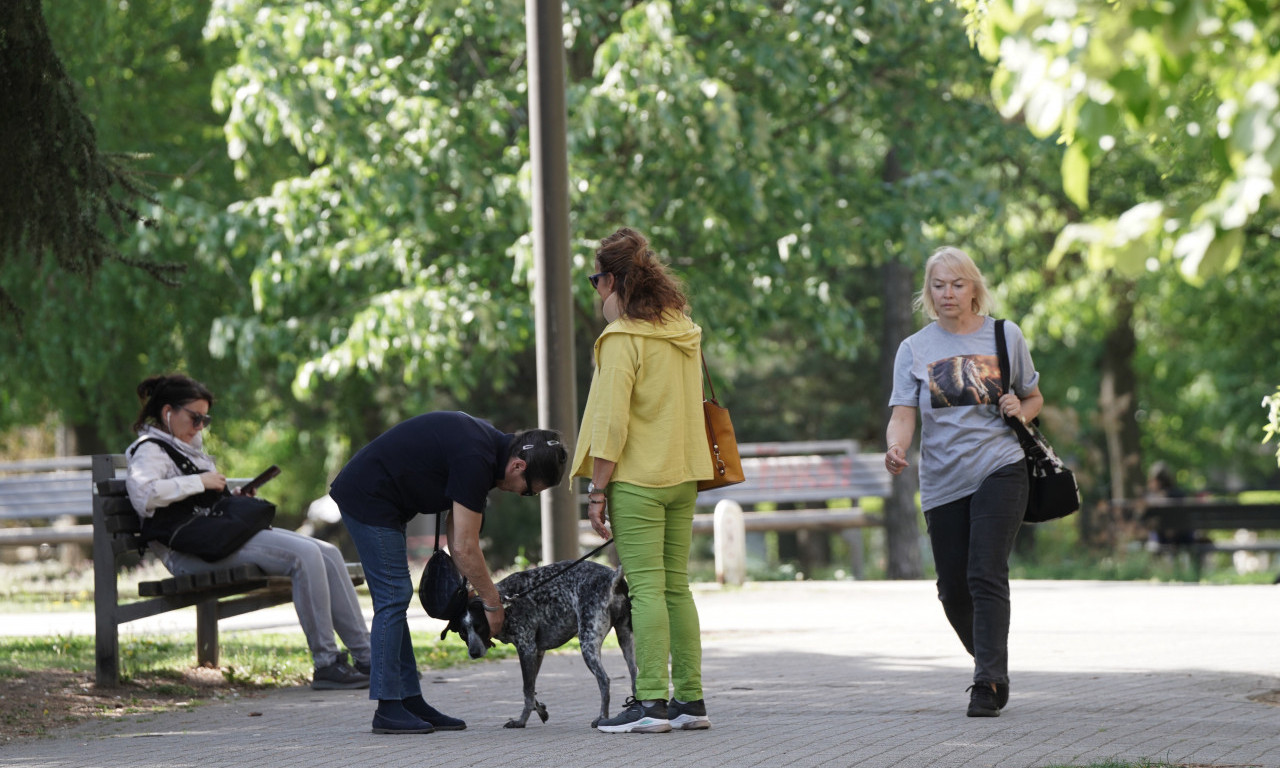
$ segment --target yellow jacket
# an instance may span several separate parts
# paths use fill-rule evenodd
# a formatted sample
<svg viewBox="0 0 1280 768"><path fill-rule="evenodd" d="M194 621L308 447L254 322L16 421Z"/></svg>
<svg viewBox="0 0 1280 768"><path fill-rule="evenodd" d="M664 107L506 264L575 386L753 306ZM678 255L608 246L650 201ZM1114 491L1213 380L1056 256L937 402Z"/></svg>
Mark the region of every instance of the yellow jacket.
<svg viewBox="0 0 1280 768"><path fill-rule="evenodd" d="M573 477L591 477L594 457L617 462L611 479L646 487L663 488L694 480L709 479L713 473L705 429L700 361L701 328L683 313L669 312L661 324L622 318L607 325L594 345L595 369L575 449Z"/></svg>

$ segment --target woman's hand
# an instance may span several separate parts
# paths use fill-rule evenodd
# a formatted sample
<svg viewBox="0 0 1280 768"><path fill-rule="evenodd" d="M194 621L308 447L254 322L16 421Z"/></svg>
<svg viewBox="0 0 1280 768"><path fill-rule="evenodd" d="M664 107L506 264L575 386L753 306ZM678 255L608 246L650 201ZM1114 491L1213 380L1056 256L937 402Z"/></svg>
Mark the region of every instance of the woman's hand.
<svg viewBox="0 0 1280 768"><path fill-rule="evenodd" d="M199 475L204 488L208 490L223 490L226 486L226 477L222 474L216 471L209 471Z"/></svg>
<svg viewBox="0 0 1280 768"><path fill-rule="evenodd" d="M611 533L609 528L605 521L605 516L607 503L607 499L602 492L589 497L588 510L588 517L594 531L602 538L607 539L611 537Z"/></svg>
<svg viewBox="0 0 1280 768"><path fill-rule="evenodd" d="M998 405L1002 416L1019 419L1024 425L1027 421L1024 412L1022 400L1016 395L1011 393L1006 393L999 398Z"/></svg>
<svg viewBox="0 0 1280 768"><path fill-rule="evenodd" d="M898 475L909 466L905 453L899 445L893 444L885 454L885 461L886 469L893 475Z"/></svg>

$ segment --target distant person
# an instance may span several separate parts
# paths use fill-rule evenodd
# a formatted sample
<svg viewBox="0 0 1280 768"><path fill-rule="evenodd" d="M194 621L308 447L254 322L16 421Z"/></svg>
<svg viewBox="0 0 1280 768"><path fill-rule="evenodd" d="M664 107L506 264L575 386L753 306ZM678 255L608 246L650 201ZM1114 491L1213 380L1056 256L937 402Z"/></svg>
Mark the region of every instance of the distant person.
<svg viewBox="0 0 1280 768"><path fill-rule="evenodd" d="M492 637L501 631L505 612L481 550L479 536L490 491L496 489L530 497L561 483L568 457L558 432L539 428L506 434L485 421L461 412L433 412L413 417L392 427L356 453L333 481L330 492L360 556L373 603L371 697L378 701L371 730L378 734L419 734L466 728L464 721L439 712L423 699L406 613L415 592L408 565L407 522L417 514L448 515L448 548L459 570L483 602Z"/></svg>
<svg viewBox="0 0 1280 768"><path fill-rule="evenodd" d="M603 538L613 535L630 594L638 675L634 694L620 714L597 722L600 732L654 732L709 728L702 688L700 621L687 579L697 481L713 476L702 407L701 330L686 314L686 296L639 232L623 227L601 241L590 281L602 300L606 325L594 347L595 369L576 447L573 476L590 478L587 513L593 529Z"/></svg>
<svg viewBox="0 0 1280 768"><path fill-rule="evenodd" d="M214 395L202 384L182 374L150 377L136 387L142 405L133 428L139 437L126 451L128 466L126 486L129 497L142 522L142 531L151 549L174 576L202 573L241 565L257 565L270 575L291 577L293 602L315 664L312 689L359 689L369 687L370 637L343 556L335 546L277 526L258 532L232 555L213 563L166 546L168 525L206 491L224 491L227 478L217 470L214 459L203 451L203 430L210 425ZM354 658L340 652L334 638L335 631Z"/></svg>
<svg viewBox="0 0 1280 768"><path fill-rule="evenodd" d="M1165 461L1157 461L1152 464L1148 471L1147 492L1147 500L1159 503L1171 500L1177 501L1185 498L1186 494L1177 484L1172 470ZM1198 532L1194 530L1177 529L1152 530L1150 541L1158 546L1165 545L1184 547L1196 543L1198 539Z"/></svg>
<svg viewBox="0 0 1280 768"><path fill-rule="evenodd" d="M992 300L980 270L963 250L943 246L927 260L923 285L915 305L934 321L901 343L896 354L885 465L894 476L906 469L918 412L922 421L920 495L936 566L938 593L947 618L976 664L967 715L971 717L997 717L1009 698L1008 639L1010 616L1008 561L1027 503L1029 486L1024 451L1004 415L1030 422L1043 408L1038 376L1019 326L1005 322L1012 382L1002 382L996 350L995 321L987 315Z"/></svg>

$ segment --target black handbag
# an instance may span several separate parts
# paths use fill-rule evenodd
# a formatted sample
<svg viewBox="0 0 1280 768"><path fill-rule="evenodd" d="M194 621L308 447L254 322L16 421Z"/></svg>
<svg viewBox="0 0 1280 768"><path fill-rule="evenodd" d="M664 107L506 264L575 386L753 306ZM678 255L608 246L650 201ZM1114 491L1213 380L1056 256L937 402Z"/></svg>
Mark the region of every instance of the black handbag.
<svg viewBox="0 0 1280 768"><path fill-rule="evenodd" d="M230 556L258 532L271 526L277 508L273 503L250 496L232 494L225 489L221 491L209 490L158 509L153 516L143 520L141 542L159 541L176 551L197 556L208 562L215 562ZM201 470L186 456L165 441L150 439L162 448L185 474L200 474Z"/></svg>
<svg viewBox="0 0 1280 768"><path fill-rule="evenodd" d="M257 533L270 527L277 509L273 503L250 496L227 494L220 498L211 506L195 506L189 518L174 528L166 544L172 549L197 556L208 562L215 562L232 555Z"/></svg>
<svg viewBox="0 0 1280 768"><path fill-rule="evenodd" d="M468 597L466 583L449 554L440 548L440 529L443 525L444 513L437 513L437 522L435 536L435 548L420 579L418 591L420 601L428 616L452 622L466 610Z"/></svg>
<svg viewBox="0 0 1280 768"><path fill-rule="evenodd" d="M1074 474L1058 457L1038 427L1038 419L1033 419L1029 426L1019 419L1005 416L1005 420L1015 432L1026 457L1029 480L1029 491L1027 507L1024 514L1024 521L1032 523L1043 522L1068 516L1081 508L1078 487ZM1004 332L1004 320L997 320L995 328L997 351L1001 376L1006 388L1012 385L1010 364Z"/></svg>

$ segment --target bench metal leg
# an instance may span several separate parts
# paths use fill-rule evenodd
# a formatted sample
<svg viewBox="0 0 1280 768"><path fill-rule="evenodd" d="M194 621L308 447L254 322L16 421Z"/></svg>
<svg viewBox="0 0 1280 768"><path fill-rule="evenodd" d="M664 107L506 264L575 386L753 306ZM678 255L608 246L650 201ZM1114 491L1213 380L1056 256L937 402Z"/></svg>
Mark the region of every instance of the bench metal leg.
<svg viewBox="0 0 1280 768"><path fill-rule="evenodd" d="M863 538L862 529L858 528L848 528L841 532L849 551L851 574L856 580L863 580L865 573Z"/></svg>
<svg viewBox="0 0 1280 768"><path fill-rule="evenodd" d="M215 599L196 604L197 642L197 660L199 665L217 667L219 659L218 616L218 603Z"/></svg>

